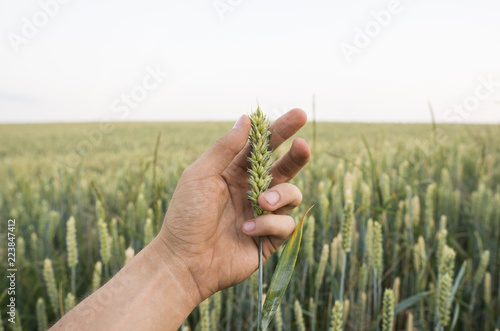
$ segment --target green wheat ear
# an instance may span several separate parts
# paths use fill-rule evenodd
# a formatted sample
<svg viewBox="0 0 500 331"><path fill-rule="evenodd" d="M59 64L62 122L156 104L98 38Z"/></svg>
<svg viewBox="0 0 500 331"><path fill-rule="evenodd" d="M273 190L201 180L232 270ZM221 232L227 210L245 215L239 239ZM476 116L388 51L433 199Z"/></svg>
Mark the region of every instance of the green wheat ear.
<svg viewBox="0 0 500 331"><path fill-rule="evenodd" d="M269 138L271 133L270 128L270 122L267 116L265 116L258 106L256 111L250 115L251 124L251 128L249 136L249 142L252 150L250 157L247 158L250 164L248 171L250 175L248 183L252 189L246 193L248 193L248 199L252 204L255 216L259 216L266 213L259 205L257 200L260 194L267 190L272 179L272 177L270 173L272 166L271 158L272 152L268 150L269 146Z"/></svg>
<svg viewBox="0 0 500 331"><path fill-rule="evenodd" d="M383 305L382 330L385 331L392 331L393 329L394 321L394 317L395 301L394 294L392 289L385 289L383 297Z"/></svg>
<svg viewBox="0 0 500 331"><path fill-rule="evenodd" d="M52 265L52 261L47 258L44 260L43 273L43 278L45 282L49 299L50 299L50 303L54 312L54 314L58 319L59 315L58 294L57 286Z"/></svg>
<svg viewBox="0 0 500 331"><path fill-rule="evenodd" d="M343 304L339 301L335 301L335 304L332 310L331 316L331 320L330 331L342 331L343 329Z"/></svg>
<svg viewBox="0 0 500 331"><path fill-rule="evenodd" d="M250 166L247 171L250 174L248 182L252 190L248 191L248 199L251 203L253 207L255 217L263 215L267 213L258 205L258 198L260 194L267 190L272 179L270 172L272 167L271 157L272 152L268 150L269 146L269 138L271 134L270 129L270 122L260 109L258 106L256 111L250 115L251 127L249 135L249 141L251 148L251 155L247 158ZM258 259L259 264L258 273L258 324L260 327L262 315L263 281L262 238L259 236Z"/></svg>
<svg viewBox="0 0 500 331"><path fill-rule="evenodd" d="M40 297L37 301L36 306L36 312L37 320L38 330L47 330L48 328L48 321L47 316L46 307L44 299Z"/></svg>

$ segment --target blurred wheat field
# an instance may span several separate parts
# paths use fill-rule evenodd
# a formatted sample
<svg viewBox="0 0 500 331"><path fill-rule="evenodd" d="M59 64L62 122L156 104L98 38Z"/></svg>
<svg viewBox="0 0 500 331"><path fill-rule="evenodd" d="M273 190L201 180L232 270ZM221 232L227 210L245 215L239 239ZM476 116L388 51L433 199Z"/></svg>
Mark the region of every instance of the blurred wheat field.
<svg viewBox="0 0 500 331"><path fill-rule="evenodd" d="M424 124L380 124L318 123L315 143L311 124L298 133L312 145L313 157L309 164L293 181L302 191L305 200L293 215L296 221L311 204L315 205L305 223L303 242L293 277L276 317L271 325L274 330L462 330L493 330L500 327L500 254L500 127L484 125L438 125L436 129ZM17 308L23 330L46 329L72 307L105 282L157 234L179 177L184 169L231 127L233 123L142 123L116 124L106 132L101 132L98 123L73 124L0 125L0 216L4 225L9 218L15 218L17 227ZM257 278L255 274L245 282L216 294L192 313L183 326L187 330L255 330L257 311ZM382 317L386 303L385 289L392 289L395 309L393 322ZM2 276L0 297L3 327L6 329L7 279ZM6 224L1 228L0 267L7 270ZM352 187L352 226L346 230L346 191ZM274 257L264 265L264 281L269 283L278 257ZM287 150L288 142L273 153L277 158ZM351 238L349 253L342 241Z"/></svg>

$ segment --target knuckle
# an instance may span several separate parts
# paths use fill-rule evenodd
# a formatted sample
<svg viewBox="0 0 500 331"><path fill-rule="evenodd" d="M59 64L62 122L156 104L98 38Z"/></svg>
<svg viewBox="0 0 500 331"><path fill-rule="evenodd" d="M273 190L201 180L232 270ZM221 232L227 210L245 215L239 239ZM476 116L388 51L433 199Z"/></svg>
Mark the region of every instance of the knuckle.
<svg viewBox="0 0 500 331"><path fill-rule="evenodd" d="M281 160L283 161L279 163L279 168L278 166L279 171L285 178L289 179L294 176L293 175L294 173L293 168L289 159L289 157L286 157L288 158Z"/></svg>

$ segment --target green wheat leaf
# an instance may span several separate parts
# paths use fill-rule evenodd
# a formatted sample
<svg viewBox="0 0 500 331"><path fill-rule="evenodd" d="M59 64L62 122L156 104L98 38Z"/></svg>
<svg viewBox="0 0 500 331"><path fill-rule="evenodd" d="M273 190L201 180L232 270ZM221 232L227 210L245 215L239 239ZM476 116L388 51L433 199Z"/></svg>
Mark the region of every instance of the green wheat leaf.
<svg viewBox="0 0 500 331"><path fill-rule="evenodd" d="M412 306L430 294L431 294L431 291L425 291L412 296L402 301L396 306L394 310L395 314L397 314Z"/></svg>
<svg viewBox="0 0 500 331"><path fill-rule="evenodd" d="M292 275L295 265L300 246L302 236L303 222L305 217L313 206L311 206L303 216L290 237L285 246L279 260L271 281L269 289L264 304L261 323L260 326L260 330L265 331L268 327L275 314L277 309L280 304Z"/></svg>

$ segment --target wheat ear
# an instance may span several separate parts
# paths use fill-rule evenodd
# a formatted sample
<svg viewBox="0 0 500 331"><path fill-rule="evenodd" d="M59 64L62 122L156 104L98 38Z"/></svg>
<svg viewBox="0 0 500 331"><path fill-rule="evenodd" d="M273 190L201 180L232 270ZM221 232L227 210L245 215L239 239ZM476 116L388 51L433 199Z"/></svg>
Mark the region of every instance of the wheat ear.
<svg viewBox="0 0 500 331"><path fill-rule="evenodd" d="M259 206L258 199L260 194L267 190L272 179L270 172L272 167L271 157L272 153L269 150L270 122L258 106L256 111L250 115L251 124L251 128L249 136L249 141L251 148L251 153L248 159L250 165L248 172L250 175L248 182L252 190L248 191L248 197L254 209L254 216L257 217L267 213ZM260 325L262 310L262 286L263 282L262 251L262 238L259 236L259 271L258 275L259 279L258 325Z"/></svg>

